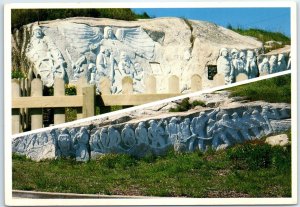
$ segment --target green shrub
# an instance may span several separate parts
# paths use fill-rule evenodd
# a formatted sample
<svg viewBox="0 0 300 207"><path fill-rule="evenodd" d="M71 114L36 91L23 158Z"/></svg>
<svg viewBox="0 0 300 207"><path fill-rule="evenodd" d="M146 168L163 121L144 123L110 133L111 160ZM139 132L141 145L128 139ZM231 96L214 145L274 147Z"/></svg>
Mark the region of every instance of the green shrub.
<svg viewBox="0 0 300 207"><path fill-rule="evenodd" d="M194 101L193 101L191 105L192 105L192 109L193 108L197 106L200 106L205 107L206 106L205 102L196 100Z"/></svg>
<svg viewBox="0 0 300 207"><path fill-rule="evenodd" d="M27 76L20 70L14 69L16 70L12 70L11 74L11 78L13 79L24 78Z"/></svg>
<svg viewBox="0 0 300 207"><path fill-rule="evenodd" d="M65 94L68 95L76 95L77 93L76 92L76 88L77 87L66 84L65 87Z"/></svg>
<svg viewBox="0 0 300 207"><path fill-rule="evenodd" d="M23 161L28 160L25 155L21 155L14 153L12 155L12 159L15 160Z"/></svg>
<svg viewBox="0 0 300 207"><path fill-rule="evenodd" d="M72 17L87 17L104 18L108 18L133 21L141 18L145 19L151 17L145 12L142 14L137 14L129 8L101 8L97 9L93 8L86 8L84 9L13 9L11 14L12 30L17 29L26 24L38 21L42 21L60 19Z"/></svg>
<svg viewBox="0 0 300 207"><path fill-rule="evenodd" d="M184 98L178 105L176 108L171 108L170 107L169 112L182 112L187 111L195 107L200 105L201 106L206 106L206 104L204 102L196 100L191 103L189 102L189 98Z"/></svg>
<svg viewBox="0 0 300 207"><path fill-rule="evenodd" d="M290 45L290 38L279 32L273 32L260 29L252 28L248 29L238 28L232 28L231 24L226 27L242 35L251 36L256 38L264 43L271 40L276 41L282 42L284 46L285 45Z"/></svg>

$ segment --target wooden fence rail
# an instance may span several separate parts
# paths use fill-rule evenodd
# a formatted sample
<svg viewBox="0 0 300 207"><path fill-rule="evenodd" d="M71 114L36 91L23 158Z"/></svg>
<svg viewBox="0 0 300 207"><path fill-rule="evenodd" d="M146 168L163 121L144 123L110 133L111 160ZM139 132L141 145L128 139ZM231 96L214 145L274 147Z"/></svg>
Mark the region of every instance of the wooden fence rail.
<svg viewBox="0 0 300 207"><path fill-rule="evenodd" d="M65 96L65 82L61 79L56 79L54 85L54 96L43 96L43 87L41 79L33 79L31 82L23 79L20 80L12 79L12 125L13 134L21 132L27 127L31 125L31 129L43 128L43 108L54 108L54 125L66 122L65 121L65 107L75 107L77 112L77 119L93 116L95 116L96 106L100 107L100 110L106 107L118 105L121 106L127 106L138 105L160 100L176 96L181 95L180 88L180 79L174 75L170 76L168 80L168 93L157 93L157 80L155 76L149 75L144 78L144 84L145 90L144 94L135 94L133 90L135 82L129 77L122 78L122 94L111 94L111 82L108 78L104 77L100 79L99 86L101 95L96 97L94 85L90 85L84 77L79 79L76 84L77 95L71 96ZM202 78L196 74L191 76L191 92L202 90ZM214 79L214 85L216 86L224 84L224 77L217 75Z"/></svg>
<svg viewBox="0 0 300 207"><path fill-rule="evenodd" d="M43 126L43 108L54 108L54 125L66 122L65 121L65 107L80 107L82 115L80 118L90 117L95 115L95 85L77 85L78 92L76 96L65 96L65 85L63 79L56 79L54 86L54 96L43 96L43 87L41 79L34 79L31 83L31 87L30 96L21 97L21 91L20 80L13 79L12 82L12 132L13 134L17 133L22 132L22 116L21 109L26 108L30 109L27 115L31 117L30 125L32 130L44 127Z"/></svg>

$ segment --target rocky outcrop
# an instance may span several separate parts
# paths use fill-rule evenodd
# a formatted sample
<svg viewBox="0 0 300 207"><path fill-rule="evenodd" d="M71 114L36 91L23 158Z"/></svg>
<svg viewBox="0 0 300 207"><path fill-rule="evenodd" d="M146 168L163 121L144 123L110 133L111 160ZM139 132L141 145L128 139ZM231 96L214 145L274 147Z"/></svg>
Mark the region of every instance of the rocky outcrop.
<svg viewBox="0 0 300 207"><path fill-rule="evenodd" d="M232 31L208 22L187 20L179 18L159 18L134 21L124 21L109 19L102 19L78 17L44 22L40 22L39 26L35 23L24 26L22 33L17 31L12 36L14 54L22 54L23 59L27 58L26 66L31 68L34 74L42 79L44 85L51 86L55 77L64 78L66 82L75 83L79 77L85 76L90 83L99 85L100 77L108 77L111 81L111 93L118 93L122 90L120 86L122 77L129 76L133 79L135 92L140 93L144 91L144 78L149 75L155 76L158 83L157 92L166 92L168 78L172 75L178 76L180 80L180 92L188 92L191 88L191 76L195 74L200 75L203 88L211 87L214 83L209 77L208 65L217 65L220 48L244 50L251 50L259 52L263 44L253 38L240 35Z"/></svg>

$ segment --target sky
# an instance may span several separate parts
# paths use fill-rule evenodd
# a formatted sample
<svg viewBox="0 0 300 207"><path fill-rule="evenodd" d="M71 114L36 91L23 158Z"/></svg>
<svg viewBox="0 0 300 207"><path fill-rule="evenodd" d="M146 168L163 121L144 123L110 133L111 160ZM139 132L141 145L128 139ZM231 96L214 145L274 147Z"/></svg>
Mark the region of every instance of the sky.
<svg viewBox="0 0 300 207"><path fill-rule="evenodd" d="M149 16L154 17L183 17L188 19L208 21L224 27L227 27L230 23L234 28L239 27L247 29L248 28L255 28L262 29L275 32L280 32L290 37L290 8L148 8L137 8L133 9L136 13L140 13L147 12Z"/></svg>

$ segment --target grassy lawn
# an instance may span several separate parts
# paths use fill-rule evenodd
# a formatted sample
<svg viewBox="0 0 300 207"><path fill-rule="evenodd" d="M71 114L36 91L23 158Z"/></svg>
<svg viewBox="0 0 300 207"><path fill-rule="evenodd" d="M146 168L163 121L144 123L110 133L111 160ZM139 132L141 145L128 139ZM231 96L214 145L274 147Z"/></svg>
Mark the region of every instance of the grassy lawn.
<svg viewBox="0 0 300 207"><path fill-rule="evenodd" d="M228 90L232 92L231 96L239 96L246 97L248 100L253 101L262 100L267 102L276 103L284 102L285 103L291 103L291 75L283 75L285 76L281 76L255 82L227 89Z"/></svg>
<svg viewBox="0 0 300 207"><path fill-rule="evenodd" d="M271 147L260 140L256 140L242 145L237 145L227 150L217 152L210 150L204 154L199 152L180 154L175 154L172 150L165 156L157 157L151 156L139 159L126 155L107 155L98 160L94 160L87 163L78 163L71 159L65 159L37 162L32 161L20 156L13 155L13 189L55 192L64 192L92 194L138 195L157 196L212 197L291 197L291 156L290 145L284 148L280 147Z"/></svg>

